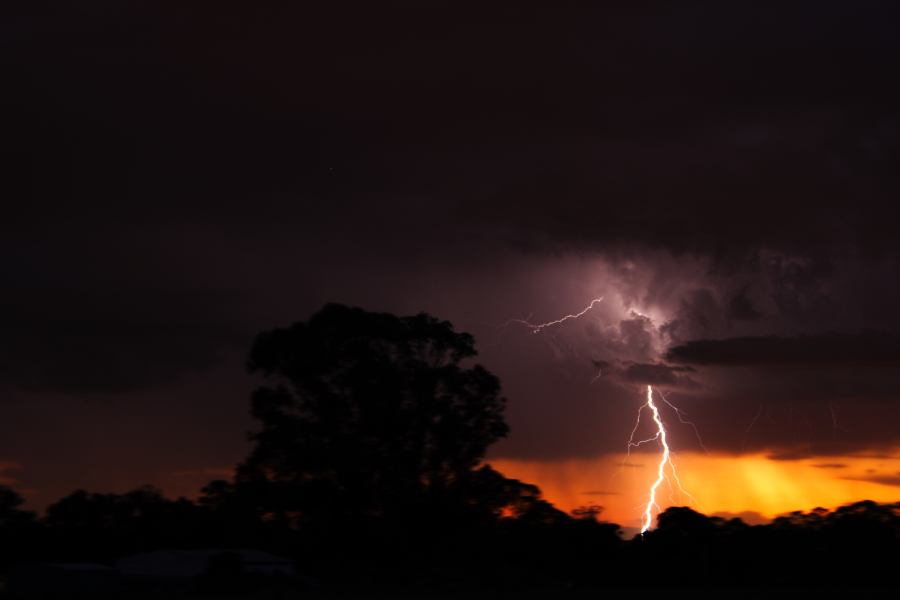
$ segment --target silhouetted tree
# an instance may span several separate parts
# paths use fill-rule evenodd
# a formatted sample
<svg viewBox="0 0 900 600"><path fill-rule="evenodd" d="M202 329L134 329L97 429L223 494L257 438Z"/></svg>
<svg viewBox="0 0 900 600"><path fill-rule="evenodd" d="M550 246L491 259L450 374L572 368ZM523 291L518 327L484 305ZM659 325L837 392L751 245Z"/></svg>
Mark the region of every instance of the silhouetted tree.
<svg viewBox="0 0 900 600"><path fill-rule="evenodd" d="M576 507L571 512L572 516L578 519L593 521L597 521L603 510L602 506L593 504Z"/></svg>
<svg viewBox="0 0 900 600"><path fill-rule="evenodd" d="M252 487L272 519L295 523L332 521L396 521L443 507L465 489L480 489L474 473L490 444L507 434L498 379L482 367L465 363L476 354L472 336L454 331L451 323L423 314L404 318L330 303L305 322L259 335L248 360L250 372L263 374L270 382L253 393L253 413L263 427L252 436L256 447L238 471L239 484Z"/></svg>
<svg viewBox="0 0 900 600"><path fill-rule="evenodd" d="M52 558L70 560L74 558L96 560L106 560L129 553L160 548L190 547L202 542L204 537L204 518L200 508L186 499L169 500L158 489L146 486L124 494L100 494L78 490L49 506L43 521L48 528L54 554Z"/></svg>
<svg viewBox="0 0 900 600"><path fill-rule="evenodd" d="M719 518L706 516L687 507L670 507L658 515L656 529L651 533L654 537L673 542L678 539L695 541L706 540L714 536L717 529L723 521Z"/></svg>
<svg viewBox="0 0 900 600"><path fill-rule="evenodd" d="M38 526L36 522L34 513L20 509L25 501L17 492L6 486L0 485L0 563L7 563L11 560L30 556L36 548L34 542L38 542Z"/></svg>
<svg viewBox="0 0 900 600"><path fill-rule="evenodd" d="M34 517L33 513L21 510L24 500L17 492L6 486L0 484L0 529L4 530L22 525L24 523L32 521Z"/></svg>

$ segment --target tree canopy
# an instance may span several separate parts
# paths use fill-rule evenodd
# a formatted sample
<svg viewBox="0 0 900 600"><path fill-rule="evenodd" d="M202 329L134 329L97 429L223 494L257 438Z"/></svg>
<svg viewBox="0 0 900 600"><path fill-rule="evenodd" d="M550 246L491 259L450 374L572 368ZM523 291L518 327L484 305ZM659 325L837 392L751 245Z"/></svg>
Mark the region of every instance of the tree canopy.
<svg viewBox="0 0 900 600"><path fill-rule="evenodd" d="M270 510L320 519L326 514L338 518L394 519L427 506L439 506L467 485L489 446L508 432L498 378L479 365L469 363L476 353L472 336L455 331L450 323L425 314L403 317L330 303L306 321L259 334L250 354L249 370L263 375L267 382L253 393L252 409L262 428L251 436L256 446L239 471L240 483L268 482Z"/></svg>

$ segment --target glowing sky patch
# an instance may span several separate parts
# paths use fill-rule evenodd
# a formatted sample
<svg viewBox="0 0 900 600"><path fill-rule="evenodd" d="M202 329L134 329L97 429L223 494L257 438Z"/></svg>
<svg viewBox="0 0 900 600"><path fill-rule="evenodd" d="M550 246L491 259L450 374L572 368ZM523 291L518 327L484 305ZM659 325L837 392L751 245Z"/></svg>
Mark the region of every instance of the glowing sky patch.
<svg viewBox="0 0 900 600"><path fill-rule="evenodd" d="M677 455L683 487L689 489L706 514L755 512L769 518L794 510L807 510L818 506L831 507L865 499L881 502L896 502L900 497L900 486L887 484L891 479L878 479L900 473L900 449L882 454L817 457L801 460L773 460L762 454L735 455L718 453L681 452ZM533 461L504 459L490 460L491 464L507 476L536 483L548 499L564 511L591 504L604 506L602 518L616 522L635 532L643 526L646 506L638 500L646 496L647 488L658 476L658 454L641 452L631 454L626 468L621 468L625 455L606 455L591 459L573 459L554 461ZM656 500L661 510L674 505L687 505L686 499L664 493ZM833 465L823 469L822 464Z"/></svg>

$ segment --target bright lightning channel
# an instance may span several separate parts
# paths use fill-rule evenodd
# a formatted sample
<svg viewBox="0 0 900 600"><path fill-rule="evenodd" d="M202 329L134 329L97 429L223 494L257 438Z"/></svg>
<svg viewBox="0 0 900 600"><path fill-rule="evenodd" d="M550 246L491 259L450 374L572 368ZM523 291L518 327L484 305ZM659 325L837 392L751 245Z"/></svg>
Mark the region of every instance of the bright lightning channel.
<svg viewBox="0 0 900 600"><path fill-rule="evenodd" d="M657 470L657 477L651 486L648 493L648 500L645 506L640 534L645 534L652 526L654 509L658 510L659 506L656 500L656 495L659 488L666 479L667 466L680 492L696 503L696 499L683 487L673 461L667 438L667 432L658 407L654 402L652 386L647 385L646 402L640 406L635 424L628 441L626 460L632 448L656 441L660 444L662 451ZM516 323L526 326L535 334L549 327L582 317L597 304L603 301L603 296L592 300L589 305L579 312L566 315L558 319L543 323L536 324L524 319L510 319L506 324ZM652 417L657 429L656 434L650 438L636 442L634 438L640 425L641 413L646 406L651 411ZM659 392L664 403L674 410L680 422L691 426L694 430L701 447L706 450L695 424L683 418L683 412ZM600 376L599 372L594 381Z"/></svg>
<svg viewBox="0 0 900 600"><path fill-rule="evenodd" d="M631 449L656 440L661 445L662 451L657 469L657 477L649 489L647 502L644 509L640 534L645 534L653 524L653 511L660 509L656 499L658 489L666 479L666 469L668 468L679 491L696 503L696 499L683 487L677 472L668 443L667 432L658 407L654 401L652 386L647 385L646 400L639 410L637 419L628 441L626 461ZM657 430L656 434L650 438L635 442L634 437L640 424L640 416L645 406L650 411ZM674 409L678 415L679 410L660 394L665 403Z"/></svg>

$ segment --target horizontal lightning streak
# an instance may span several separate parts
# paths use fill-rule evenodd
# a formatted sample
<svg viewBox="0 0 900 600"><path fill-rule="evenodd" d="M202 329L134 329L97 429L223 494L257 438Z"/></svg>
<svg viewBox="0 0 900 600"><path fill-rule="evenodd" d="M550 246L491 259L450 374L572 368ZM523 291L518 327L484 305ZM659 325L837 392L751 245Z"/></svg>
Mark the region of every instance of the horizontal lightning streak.
<svg viewBox="0 0 900 600"><path fill-rule="evenodd" d="M577 319L583 316L593 308L597 304L603 301L603 296L592 300L589 305L579 312L567 315L555 320L543 323L536 324L523 319L511 319L504 324L518 323L531 329L532 333L539 333L545 328L560 324L569 320Z"/></svg>

